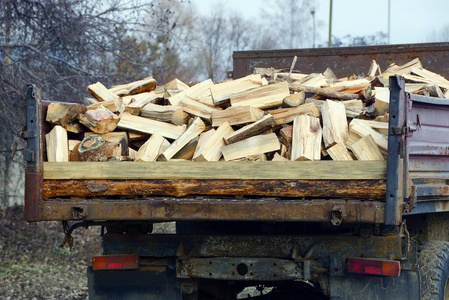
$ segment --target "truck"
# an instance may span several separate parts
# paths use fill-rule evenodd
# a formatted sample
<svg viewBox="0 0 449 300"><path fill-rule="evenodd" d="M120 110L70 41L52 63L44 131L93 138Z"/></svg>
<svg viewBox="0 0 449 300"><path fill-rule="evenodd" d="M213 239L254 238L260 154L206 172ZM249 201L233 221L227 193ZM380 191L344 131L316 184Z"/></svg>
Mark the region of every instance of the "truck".
<svg viewBox="0 0 449 300"><path fill-rule="evenodd" d="M66 243L72 244L71 233L78 227L101 226L103 255L93 257L87 272L90 299L233 299L246 297L265 299L449 299L449 99L410 94L405 91L403 78L393 75L389 79L390 96L387 161L381 162L356 161L348 162L316 161L286 162L257 162L175 163L165 162L143 163L125 162L85 163L85 168L74 169L69 163L47 163L44 138L51 128L45 121L46 110L50 102L41 100L35 86L29 85L27 93L26 161L25 218L29 221L62 221ZM298 68L304 73L321 72L329 65L337 76L347 75L348 70L360 75L374 58L383 69L393 62L400 64L418 57L428 69L449 76L449 43L433 44L391 45L358 47L234 52L234 77L238 78L251 73L255 67L289 68L292 58L296 55ZM165 234L152 233L154 223L175 221L177 233Z"/></svg>

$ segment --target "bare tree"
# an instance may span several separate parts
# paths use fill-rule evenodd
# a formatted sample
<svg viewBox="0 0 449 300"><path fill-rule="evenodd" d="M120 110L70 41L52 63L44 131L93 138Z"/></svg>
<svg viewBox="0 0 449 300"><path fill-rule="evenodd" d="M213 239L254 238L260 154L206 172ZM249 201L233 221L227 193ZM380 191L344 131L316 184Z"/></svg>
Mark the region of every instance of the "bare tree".
<svg viewBox="0 0 449 300"><path fill-rule="evenodd" d="M270 31L272 36L276 37L277 41L277 48L294 48L309 47L312 45L313 37L313 25L312 21L311 10L315 8L311 0L281 0L271 1L266 0L267 2L266 9L262 10L264 17L267 22L265 30Z"/></svg>
<svg viewBox="0 0 449 300"><path fill-rule="evenodd" d="M160 62L155 54L164 50L164 59L171 62L177 59L176 53L167 54L166 43L161 42L165 33L160 27L153 25L147 26L147 16L155 12L158 4L164 2L174 3L179 1L161 0L148 1L140 0L68 0L64 1L44 0L0 0L0 29L0 109L0 182L2 201L6 205L8 196L15 193L11 187L12 179L11 171L18 166L11 158L17 134L24 124L25 114L24 91L26 84L33 83L42 88L43 97L52 100L78 102L84 100L87 85L98 80L108 86L149 76L159 67ZM162 20L168 19L171 11L163 10L156 15ZM20 156L16 156L15 160L21 162ZM18 148L19 152L23 146L23 142Z"/></svg>
<svg viewBox="0 0 449 300"><path fill-rule="evenodd" d="M448 42L449 40L449 24L447 24L438 30L432 30L432 31L427 38L427 42Z"/></svg>
<svg viewBox="0 0 449 300"><path fill-rule="evenodd" d="M204 71L203 76L218 81L222 80L226 78L226 71L232 70L232 55L234 51L253 50L257 49L260 50L274 48L276 44L275 39L270 32L265 29L263 25L246 19L236 12L227 12L221 7L217 7L209 16L201 18L199 29L200 35L198 49Z"/></svg>

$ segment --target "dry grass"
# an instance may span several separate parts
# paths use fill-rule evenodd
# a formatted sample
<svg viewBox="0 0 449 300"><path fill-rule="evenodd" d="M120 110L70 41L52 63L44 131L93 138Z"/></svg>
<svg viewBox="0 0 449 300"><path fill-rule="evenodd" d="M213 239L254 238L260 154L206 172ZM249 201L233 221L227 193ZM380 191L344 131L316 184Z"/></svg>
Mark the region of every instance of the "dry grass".
<svg viewBox="0 0 449 300"><path fill-rule="evenodd" d="M0 212L0 299L84 299L88 298L86 268L92 255L100 254L101 244L98 228L78 229L73 233L75 243L71 253L66 245L62 250L59 246L64 237L60 222L51 222L29 223L23 220L23 207L15 206Z"/></svg>

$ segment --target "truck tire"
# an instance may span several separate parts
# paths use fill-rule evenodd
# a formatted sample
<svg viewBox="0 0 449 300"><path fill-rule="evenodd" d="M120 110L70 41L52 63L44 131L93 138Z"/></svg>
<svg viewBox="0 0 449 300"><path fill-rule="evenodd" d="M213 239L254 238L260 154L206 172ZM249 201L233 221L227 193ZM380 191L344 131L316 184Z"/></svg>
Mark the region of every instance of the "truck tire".
<svg viewBox="0 0 449 300"><path fill-rule="evenodd" d="M429 241L421 247L418 258L418 262L421 285L421 298L424 300L438 300L449 299L449 242L441 241Z"/></svg>

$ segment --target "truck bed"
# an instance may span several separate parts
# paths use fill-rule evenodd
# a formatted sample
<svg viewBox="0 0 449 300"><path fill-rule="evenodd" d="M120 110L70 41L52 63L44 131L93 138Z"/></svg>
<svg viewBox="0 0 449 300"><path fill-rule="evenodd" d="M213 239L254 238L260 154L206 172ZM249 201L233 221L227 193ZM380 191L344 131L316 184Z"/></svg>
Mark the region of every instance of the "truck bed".
<svg viewBox="0 0 449 300"><path fill-rule="evenodd" d="M186 220L296 221L399 224L403 214L449 211L449 100L416 96L405 93L402 80L393 76L390 80L390 116L388 146L388 160L369 162L364 161L266 162L165 162L45 163L44 135L50 130L44 119L48 102L40 101L34 87L30 88L28 95L27 129L28 143L26 155L28 163L26 174L26 217L29 221L52 220L117 221L167 221Z"/></svg>

